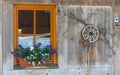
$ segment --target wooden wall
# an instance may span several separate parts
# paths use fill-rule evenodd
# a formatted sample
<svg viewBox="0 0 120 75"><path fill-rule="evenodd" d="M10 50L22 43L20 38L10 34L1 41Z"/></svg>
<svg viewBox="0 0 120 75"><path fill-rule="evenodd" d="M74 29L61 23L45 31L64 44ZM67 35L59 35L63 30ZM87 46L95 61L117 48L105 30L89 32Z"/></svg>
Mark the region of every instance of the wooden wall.
<svg viewBox="0 0 120 75"><path fill-rule="evenodd" d="M99 5L103 6L103 5L107 6L111 6L115 3L119 4L120 1L118 0L0 0L6 3L44 3L45 4L50 3L54 4L52 3L56 4L54 3L60 3L64 5Z"/></svg>
<svg viewBox="0 0 120 75"><path fill-rule="evenodd" d="M62 63L66 63L67 67L73 67L77 66L86 67L87 65L87 52L84 51L84 41L81 34L82 28L86 25L80 21L85 21L86 18L86 24L93 24L99 28L100 29L102 28L107 31L104 33L100 32L100 38L104 38L104 39L98 40L96 43L92 44L91 43L90 52L90 58L91 66L96 67L105 67L106 65L110 67L111 65L111 51L108 46L108 44L104 42L105 38L111 39L110 40L111 44L112 42L112 36L108 33L113 31L112 27L113 29L112 20L112 8L110 7L106 7L100 6L102 7L84 6L65 6L61 6L61 11L58 17L59 17L58 22L59 22L58 27L58 48L60 51L59 58L60 60L62 56L62 58L64 62ZM61 50L63 50L63 53L61 53ZM75 15L76 17L72 16ZM65 57L65 58L63 57L64 55ZM91 15L92 13L92 17ZM105 34L107 35L104 35ZM61 41L62 40L64 41ZM61 57L60 56L61 54Z"/></svg>
<svg viewBox="0 0 120 75"><path fill-rule="evenodd" d="M2 4L0 4L0 62L1 60L0 65L0 70L1 68L0 73L2 73Z"/></svg>
<svg viewBox="0 0 120 75"><path fill-rule="evenodd" d="M113 68L114 72L114 75L120 75L120 64L119 66L120 62L120 57L119 59L120 51L120 26L115 26L114 27L114 42L113 47L116 53L113 57L113 66L114 70ZM120 1L119 0L115 0L115 6L113 7L114 15L114 16L118 16L120 20ZM120 25L120 21L119 24Z"/></svg>
<svg viewBox="0 0 120 75"><path fill-rule="evenodd" d="M73 66L75 65L79 66L83 66L83 67L88 64L87 63L88 59L87 60L88 55L84 50L85 42L81 35L82 28L86 25L80 21L85 21L86 24L92 24L97 27L98 27L100 31L102 27L106 32L100 32L100 36L98 41L96 43L90 44L90 49L89 54L91 66L96 67L105 67L107 65L111 66L110 60L111 62L111 57L109 57L111 54L111 52L109 48L108 47L107 43L103 43L105 42L102 40L99 39L104 38L105 41L105 38L108 38L112 43L112 39L111 37L113 36L109 35L109 32L113 31L112 30L112 21L111 23L112 17L112 8L110 7L104 7L100 6L102 7L88 6L90 7L86 6L83 6L79 7L69 6L68 9L68 32L67 32L68 34L67 39L68 37L68 62L69 66ZM74 15L77 17L72 17Z"/></svg>

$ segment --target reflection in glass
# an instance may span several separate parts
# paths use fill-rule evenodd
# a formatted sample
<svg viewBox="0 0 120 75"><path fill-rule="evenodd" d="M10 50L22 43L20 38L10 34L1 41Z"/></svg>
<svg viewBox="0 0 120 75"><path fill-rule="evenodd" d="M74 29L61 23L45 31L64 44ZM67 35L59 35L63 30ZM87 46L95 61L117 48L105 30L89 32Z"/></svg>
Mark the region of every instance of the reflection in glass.
<svg viewBox="0 0 120 75"><path fill-rule="evenodd" d="M49 36L47 37L37 36L36 39L36 44L41 43L42 44L41 47L45 47L46 45L50 45L50 37Z"/></svg>
<svg viewBox="0 0 120 75"><path fill-rule="evenodd" d="M43 11L39 10L37 11L36 12L36 32L37 34L41 34L50 33L50 11L44 10L46 11L41 10Z"/></svg>
<svg viewBox="0 0 120 75"><path fill-rule="evenodd" d="M19 36L18 40L18 44L23 46L25 48L34 46L33 45L33 36Z"/></svg>
<svg viewBox="0 0 120 75"><path fill-rule="evenodd" d="M36 44L41 43L41 48L45 47L46 45L50 45L50 36L42 37L44 36L37 36L36 39ZM50 59L51 59L51 55L50 57L47 58Z"/></svg>
<svg viewBox="0 0 120 75"><path fill-rule="evenodd" d="M34 11L32 10L19 10L18 13L18 26L19 28L17 29L21 29L21 33L24 34L33 34L34 32Z"/></svg>

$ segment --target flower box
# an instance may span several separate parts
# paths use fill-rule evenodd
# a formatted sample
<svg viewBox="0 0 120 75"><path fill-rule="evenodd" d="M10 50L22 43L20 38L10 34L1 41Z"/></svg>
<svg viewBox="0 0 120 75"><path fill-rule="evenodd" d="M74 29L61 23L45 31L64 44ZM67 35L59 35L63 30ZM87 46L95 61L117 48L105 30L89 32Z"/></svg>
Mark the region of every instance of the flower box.
<svg viewBox="0 0 120 75"><path fill-rule="evenodd" d="M29 67L33 66L32 63L29 62L24 59L20 58L18 59L19 61L20 67Z"/></svg>
<svg viewBox="0 0 120 75"><path fill-rule="evenodd" d="M41 43L38 43L38 45L34 45L33 47L30 48L30 47L25 48L21 46L23 45L19 45L17 49L16 50L11 52L11 55L12 53L15 57L19 59L20 67L24 67L35 66L39 66L40 64L44 64L47 59L51 54L55 54L56 52L57 51L50 46L52 45L47 45L43 48L42 46L41 48Z"/></svg>

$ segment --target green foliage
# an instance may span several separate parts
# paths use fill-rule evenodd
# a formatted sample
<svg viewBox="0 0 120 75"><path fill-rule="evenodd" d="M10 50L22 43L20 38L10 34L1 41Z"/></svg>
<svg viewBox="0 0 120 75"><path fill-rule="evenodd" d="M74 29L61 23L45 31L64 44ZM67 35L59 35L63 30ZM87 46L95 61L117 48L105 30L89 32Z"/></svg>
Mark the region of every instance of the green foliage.
<svg viewBox="0 0 120 75"><path fill-rule="evenodd" d="M29 48L24 48L20 45L19 44L18 48L13 52L10 53L12 54L16 57L22 58L27 60L29 62L35 62L36 66L39 62L44 63L48 57L50 57L51 54L55 54L56 52L57 51L50 46L52 45L46 45L46 47L42 48L41 47L41 43L37 44L39 45L33 45L35 46L30 48L28 47Z"/></svg>

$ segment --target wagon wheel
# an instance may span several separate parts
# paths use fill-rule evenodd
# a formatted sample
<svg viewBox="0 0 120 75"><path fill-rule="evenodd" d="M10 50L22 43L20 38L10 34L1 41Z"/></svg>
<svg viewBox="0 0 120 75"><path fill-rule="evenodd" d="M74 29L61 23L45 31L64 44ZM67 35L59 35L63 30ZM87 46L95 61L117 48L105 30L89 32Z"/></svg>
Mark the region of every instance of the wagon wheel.
<svg viewBox="0 0 120 75"><path fill-rule="evenodd" d="M82 31L82 33L83 39L89 41L89 43L93 43L98 40L99 36L99 31L97 27L90 25L88 25L84 27Z"/></svg>

